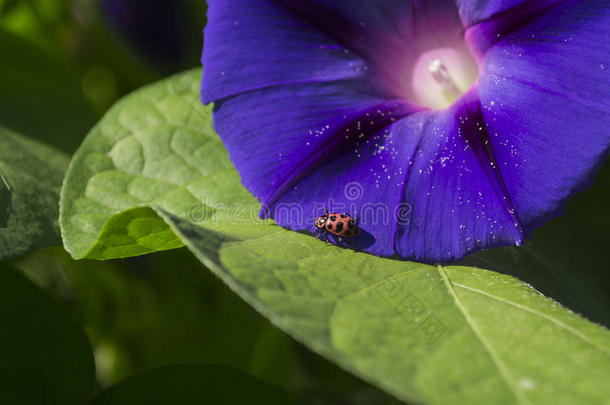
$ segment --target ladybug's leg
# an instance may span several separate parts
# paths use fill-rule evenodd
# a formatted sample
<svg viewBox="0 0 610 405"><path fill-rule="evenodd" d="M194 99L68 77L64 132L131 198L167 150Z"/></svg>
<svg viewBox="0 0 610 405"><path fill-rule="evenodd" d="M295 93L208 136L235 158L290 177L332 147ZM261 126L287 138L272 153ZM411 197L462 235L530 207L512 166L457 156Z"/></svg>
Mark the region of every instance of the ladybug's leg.
<svg viewBox="0 0 610 405"><path fill-rule="evenodd" d="M345 238L339 237L338 238L338 244L336 245L343 247L348 247L347 243Z"/></svg>
<svg viewBox="0 0 610 405"><path fill-rule="evenodd" d="M322 240L326 243L328 244L329 243L328 232L324 229L321 234L325 237L322 239L320 240Z"/></svg>
<svg viewBox="0 0 610 405"><path fill-rule="evenodd" d="M318 228L317 227L315 233L316 239L323 240L322 238L323 234L322 230L321 230Z"/></svg>

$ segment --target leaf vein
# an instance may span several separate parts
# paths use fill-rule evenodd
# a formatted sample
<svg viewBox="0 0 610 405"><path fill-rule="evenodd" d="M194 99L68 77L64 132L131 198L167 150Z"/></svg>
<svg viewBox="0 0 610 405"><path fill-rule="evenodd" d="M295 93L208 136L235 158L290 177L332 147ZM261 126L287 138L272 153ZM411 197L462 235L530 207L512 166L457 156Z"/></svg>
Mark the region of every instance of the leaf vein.
<svg viewBox="0 0 610 405"><path fill-rule="evenodd" d="M532 404L522 391L518 389L517 385L510 374L504 363L488 341L486 340L481 331L472 318L454 288L453 284L449 279L443 267L438 264L437 268L440 275L450 296L453 298L456 305L462 314L475 335L481 343L483 347L498 370L508 388L512 391L518 402L522 404Z"/></svg>
<svg viewBox="0 0 610 405"><path fill-rule="evenodd" d="M531 313L549 321L579 338L583 341L593 346L610 357L610 351L602 347L577 330L555 318L529 307L497 296L478 289L457 283L453 283L453 285L485 296L498 301L518 308Z"/></svg>

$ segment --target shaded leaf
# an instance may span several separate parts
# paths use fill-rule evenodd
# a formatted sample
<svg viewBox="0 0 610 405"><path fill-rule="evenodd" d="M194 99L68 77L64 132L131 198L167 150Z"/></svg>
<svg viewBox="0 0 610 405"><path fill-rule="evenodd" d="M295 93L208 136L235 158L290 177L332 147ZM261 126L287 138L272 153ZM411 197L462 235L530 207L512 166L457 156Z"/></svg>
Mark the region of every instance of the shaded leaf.
<svg viewBox="0 0 610 405"><path fill-rule="evenodd" d="M2 360L0 364L0 402L4 404L35 405L45 404L50 405L80 405L88 403L93 394L95 381L93 355L85 334L66 309L61 306L19 273L9 268L0 268L0 356Z"/></svg>
<svg viewBox="0 0 610 405"><path fill-rule="evenodd" d="M57 223L59 193L61 184L68 160L66 155L58 151L0 127L0 259L12 258L40 247L62 244Z"/></svg>
<svg viewBox="0 0 610 405"><path fill-rule="evenodd" d="M244 373L220 365L199 365L191 364L170 366L134 376L98 394L94 400L92 405L131 405L172 404L178 405L203 404L242 404L249 403L254 399L258 402L272 405L277 404L286 405L298 403L294 398L273 386L258 380Z"/></svg>
<svg viewBox="0 0 610 405"><path fill-rule="evenodd" d="M256 218L260 205L239 185L239 179L211 125L210 108L198 104L198 71L181 75L144 89L120 102L93 130L73 160L63 189L61 223L67 249L76 257L88 257L91 247L105 243L102 228L117 216L134 215L132 208L148 205L158 213L197 257L256 309L306 345L353 372L405 400L438 404L455 403L542 404L603 402L610 393L604 382L610 375L610 335L607 330L580 318L513 277L471 267L436 267L415 263L383 259L322 243L311 236L285 230Z"/></svg>
<svg viewBox="0 0 610 405"><path fill-rule="evenodd" d="M246 373L316 405L357 404L389 405L400 403L379 389L364 382L310 351L276 328L236 295L217 277L209 271L203 271L200 261L185 248L129 259L113 261L71 261L64 250L59 248L49 248L33 252L13 264L44 289L69 302L81 323L87 325L87 333L96 354L97 378L98 386L107 387L135 374L170 364L194 363L223 365Z"/></svg>

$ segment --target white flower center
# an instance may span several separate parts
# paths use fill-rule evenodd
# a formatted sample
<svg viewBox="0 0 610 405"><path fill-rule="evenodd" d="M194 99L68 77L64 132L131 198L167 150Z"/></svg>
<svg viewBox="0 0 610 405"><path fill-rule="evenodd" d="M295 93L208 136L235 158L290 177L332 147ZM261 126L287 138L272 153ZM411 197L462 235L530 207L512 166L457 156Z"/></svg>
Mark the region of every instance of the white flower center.
<svg viewBox="0 0 610 405"><path fill-rule="evenodd" d="M470 88L478 76L477 64L468 49L448 48L438 48L429 50L421 54L414 64L411 81L411 95L413 101L423 106L435 109L442 109L448 107Z"/></svg>

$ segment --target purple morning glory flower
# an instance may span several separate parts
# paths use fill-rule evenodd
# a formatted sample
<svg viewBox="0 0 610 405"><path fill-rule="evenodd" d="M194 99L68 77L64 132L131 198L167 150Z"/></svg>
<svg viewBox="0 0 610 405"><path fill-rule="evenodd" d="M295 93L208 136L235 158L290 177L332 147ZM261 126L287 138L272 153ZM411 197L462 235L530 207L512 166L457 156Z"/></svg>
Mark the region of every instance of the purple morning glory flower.
<svg viewBox="0 0 610 405"><path fill-rule="evenodd" d="M310 229L313 219L327 209L359 215L362 232L353 245L374 254L431 262L456 260L475 250L502 245L519 245L536 227L561 213L568 197L588 186L608 153L610 140L610 3L606 0L416 0L210 0L203 58L202 101L215 102L214 125L223 140L246 188L266 206L261 215L275 219L282 226L296 230Z"/></svg>

